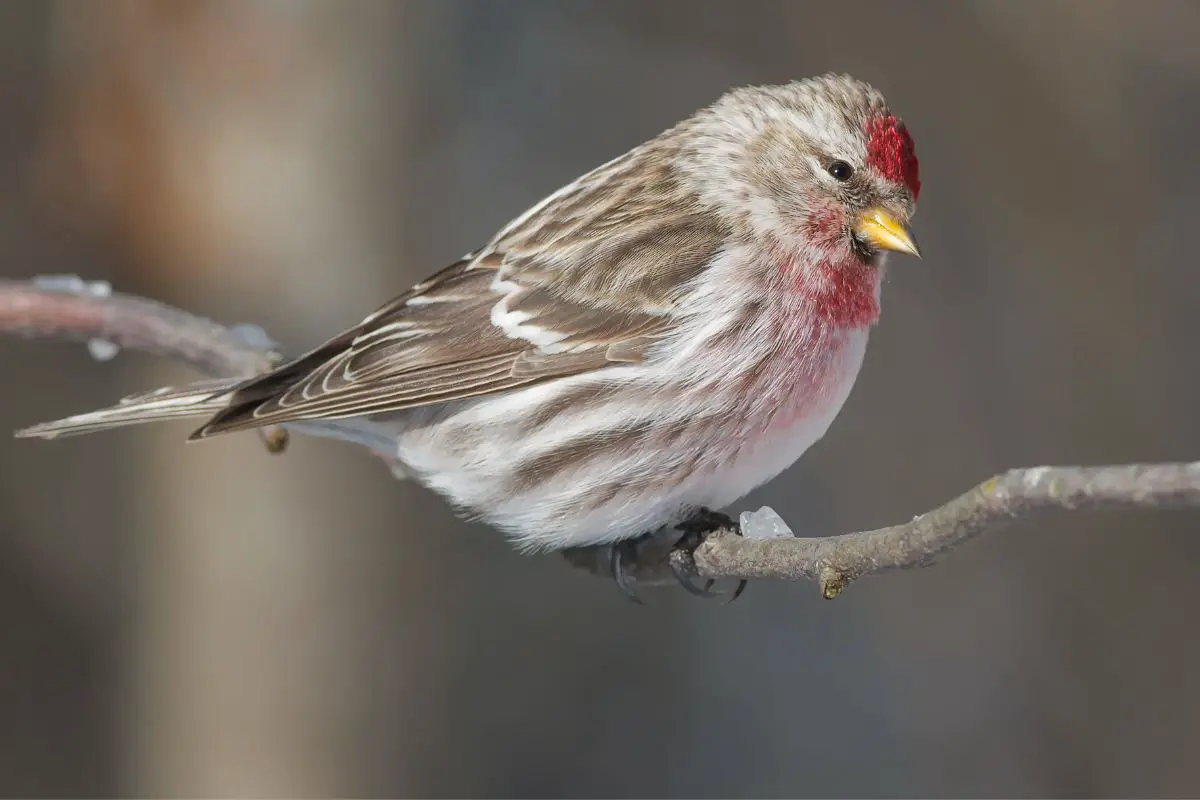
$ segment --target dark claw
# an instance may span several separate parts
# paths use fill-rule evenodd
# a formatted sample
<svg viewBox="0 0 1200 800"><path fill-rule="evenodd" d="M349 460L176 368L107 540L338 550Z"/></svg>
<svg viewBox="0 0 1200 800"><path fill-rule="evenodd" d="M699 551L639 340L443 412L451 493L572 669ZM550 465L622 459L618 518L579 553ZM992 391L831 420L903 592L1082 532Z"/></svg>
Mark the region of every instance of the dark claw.
<svg viewBox="0 0 1200 800"><path fill-rule="evenodd" d="M685 533L676 544L677 554L684 557L673 557L669 559L673 574L681 586L691 594L708 599L722 597L724 593L711 591L716 580L709 578L701 589L693 583L692 578L682 567L685 557L689 563L695 550L703 540L705 535L719 529L733 526L733 520L725 515L702 507L690 518L676 527ZM747 585L747 580L740 580L737 586L728 596L723 605L727 605L740 598Z"/></svg>
<svg viewBox="0 0 1200 800"><path fill-rule="evenodd" d="M712 593L710 590L715 581L711 579L707 580L703 588L697 587L692 580L692 576L683 570L680 563L682 559L670 558L669 563L673 574L680 586L689 593L695 596L707 599L718 597L720 593Z"/></svg>
<svg viewBox="0 0 1200 800"><path fill-rule="evenodd" d="M738 599L743 593L748 583L745 579L739 580L738 584L734 590L726 597L726 593L710 591L716 582L713 578L707 580L703 588L698 587L692 582L691 577L679 571L672 561L672 570L679 584L689 593L705 599L713 599L727 597L721 605L728 605Z"/></svg>
<svg viewBox="0 0 1200 800"><path fill-rule="evenodd" d="M739 581L738 585L723 605L727 605L738 599L742 594L747 586L748 581L744 579Z"/></svg>
<svg viewBox="0 0 1200 800"><path fill-rule="evenodd" d="M623 568L623 560L624 552L629 544L628 542L619 542L611 547L610 562L611 574L615 583L630 600L639 605L644 605L643 601L637 596L636 592Z"/></svg>

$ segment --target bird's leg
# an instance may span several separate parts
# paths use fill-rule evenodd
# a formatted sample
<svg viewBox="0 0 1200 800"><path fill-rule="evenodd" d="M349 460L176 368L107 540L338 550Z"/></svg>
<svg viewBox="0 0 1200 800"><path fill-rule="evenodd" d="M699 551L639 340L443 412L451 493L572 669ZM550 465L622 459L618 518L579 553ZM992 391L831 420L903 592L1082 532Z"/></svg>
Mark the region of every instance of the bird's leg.
<svg viewBox="0 0 1200 800"><path fill-rule="evenodd" d="M676 582L691 594L707 598L727 597L729 602L741 595L747 583L740 581L732 593L712 592L716 580L706 580L702 586L697 586L694 553L697 547L710 535L718 531L737 531L736 523L726 515L701 508L681 523L610 544L567 548L560 552L571 565L594 574L608 575L627 597L640 605L645 605L636 592L637 584L656 585L665 582Z"/></svg>
<svg viewBox="0 0 1200 800"><path fill-rule="evenodd" d="M682 587L691 594L706 598L722 597L724 593L711 591L716 580L709 578L702 587L696 586L692 579L695 571L694 562L694 552L708 535L719 530L736 530L736 523L727 515L704 508L700 508L690 517L675 526L683 534L676 543L669 557L669 563L674 576ZM742 579L728 596L726 605L739 598L747 586L747 581Z"/></svg>

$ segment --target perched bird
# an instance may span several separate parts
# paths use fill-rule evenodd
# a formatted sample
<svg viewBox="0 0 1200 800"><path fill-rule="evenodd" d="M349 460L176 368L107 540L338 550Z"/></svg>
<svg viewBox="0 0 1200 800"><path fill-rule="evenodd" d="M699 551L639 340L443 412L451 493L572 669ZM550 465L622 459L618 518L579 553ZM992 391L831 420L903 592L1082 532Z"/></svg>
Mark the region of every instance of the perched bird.
<svg viewBox="0 0 1200 800"><path fill-rule="evenodd" d="M921 188L912 138L875 88L848 76L827 75L784 85L738 88L668 130L560 188L501 229L488 243L434 274L311 352L253 379L164 390L130 398L114 407L28 428L17 435L50 438L160 419L209 415L191 439L278 424L367 445L389 458L406 475L444 495L461 513L491 523L525 552L619 543L684 521L701 510L725 508L790 465L824 434L845 402L862 364L869 331L880 315L880 288L887 251L919 255L909 224Z"/></svg>

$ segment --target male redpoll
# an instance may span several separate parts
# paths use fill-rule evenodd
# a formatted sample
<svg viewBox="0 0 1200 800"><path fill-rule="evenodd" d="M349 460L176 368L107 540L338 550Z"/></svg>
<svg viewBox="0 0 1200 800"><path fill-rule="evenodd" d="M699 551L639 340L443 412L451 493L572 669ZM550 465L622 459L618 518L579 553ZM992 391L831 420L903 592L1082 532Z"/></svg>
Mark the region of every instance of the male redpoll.
<svg viewBox="0 0 1200 800"><path fill-rule="evenodd" d="M51 437L179 416L212 415L191 439L274 424L363 443L392 459L405 474L441 493L458 508L503 530L524 551L619 543L684 521L705 508L725 508L793 463L824 434L848 396L862 362L870 328L877 321L885 251L919 254L908 225L919 192L918 163L909 133L876 89L849 76L824 76L785 85L737 89L656 137L564 186L504 227L490 241L378 309L358 325L267 375L214 388L212 383L142 395L110 408L28 428L17 435Z"/></svg>

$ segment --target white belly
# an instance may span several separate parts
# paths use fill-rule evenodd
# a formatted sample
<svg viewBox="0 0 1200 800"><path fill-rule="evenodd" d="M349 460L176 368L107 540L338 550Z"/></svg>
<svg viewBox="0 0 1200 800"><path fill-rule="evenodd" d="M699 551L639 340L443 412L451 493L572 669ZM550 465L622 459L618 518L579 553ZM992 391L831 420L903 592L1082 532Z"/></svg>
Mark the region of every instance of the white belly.
<svg viewBox="0 0 1200 800"><path fill-rule="evenodd" d="M705 487L710 497L700 504L719 509L739 500L751 491L775 477L792 464L825 434L847 399L862 365L868 338L868 330L862 329L848 333L840 351L832 357L836 363L822 388L796 386L797 393L819 392L821 396L813 402L797 395L793 401L801 406L795 418L785 423L767 426L758 436L748 438L732 451L718 468L711 483ZM776 416L784 416L782 409Z"/></svg>
<svg viewBox="0 0 1200 800"><path fill-rule="evenodd" d="M869 332L863 329L842 333L835 342L797 364L780 357L749 384L715 379L709 387L679 391L656 381L651 389L641 365L560 381L409 418L399 438L399 456L422 482L443 494L459 508L507 532L521 548L536 550L605 543L641 535L680 520L698 506L723 509L786 469L825 433L847 398L863 360ZM625 381L622 390L595 404L578 406L531 433L523 419L527 410L567 391L614 380ZM616 431L562 467L532 481L514 482L513 476L534 457L576 442L605 427Z"/></svg>

